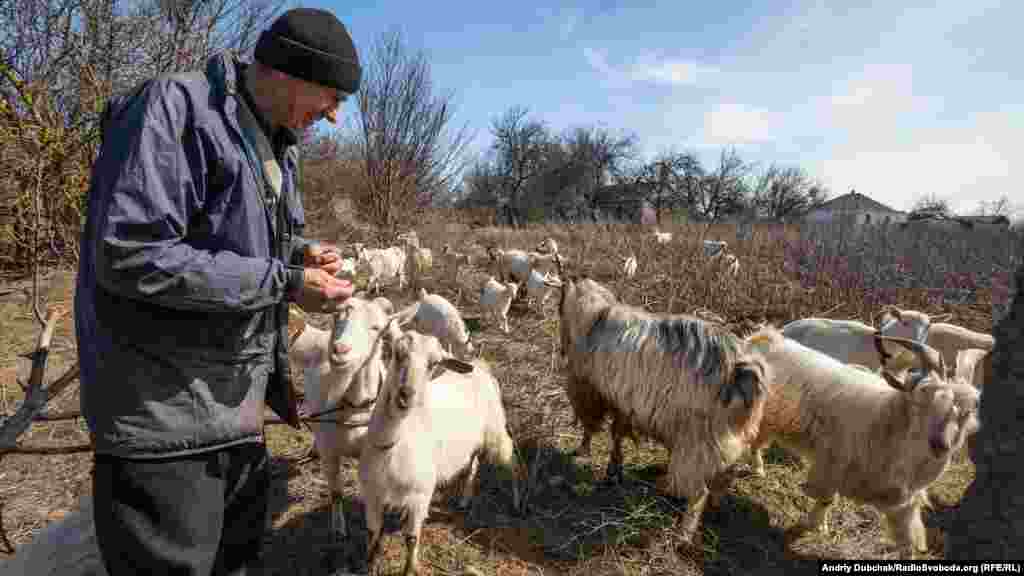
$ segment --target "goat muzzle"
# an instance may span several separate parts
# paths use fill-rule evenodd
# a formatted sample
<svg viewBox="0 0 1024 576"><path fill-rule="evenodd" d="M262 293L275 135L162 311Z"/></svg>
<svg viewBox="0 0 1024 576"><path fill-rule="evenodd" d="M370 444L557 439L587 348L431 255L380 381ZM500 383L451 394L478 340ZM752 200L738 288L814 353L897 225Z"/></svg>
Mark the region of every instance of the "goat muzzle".
<svg viewBox="0 0 1024 576"><path fill-rule="evenodd" d="M396 399L396 406L403 411L407 410L411 407L413 398L415 394L413 389L408 386L400 386L397 392Z"/></svg>

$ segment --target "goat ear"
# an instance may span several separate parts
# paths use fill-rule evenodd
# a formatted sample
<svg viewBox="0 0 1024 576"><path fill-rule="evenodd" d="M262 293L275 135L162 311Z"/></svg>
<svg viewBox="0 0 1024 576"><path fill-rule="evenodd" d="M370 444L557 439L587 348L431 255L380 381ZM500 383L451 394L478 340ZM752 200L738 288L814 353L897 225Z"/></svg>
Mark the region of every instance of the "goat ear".
<svg viewBox="0 0 1024 576"><path fill-rule="evenodd" d="M474 370L474 366L466 362L453 358L445 358L440 361L439 365L444 368L461 374L469 374Z"/></svg>

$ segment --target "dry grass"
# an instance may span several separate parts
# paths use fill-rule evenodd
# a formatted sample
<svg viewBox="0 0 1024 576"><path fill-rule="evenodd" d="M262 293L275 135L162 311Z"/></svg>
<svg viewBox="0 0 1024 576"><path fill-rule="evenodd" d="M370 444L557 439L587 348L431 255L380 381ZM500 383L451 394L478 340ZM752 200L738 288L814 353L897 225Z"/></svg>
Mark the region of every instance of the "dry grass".
<svg viewBox="0 0 1024 576"><path fill-rule="evenodd" d="M776 448L767 450L768 478L740 477L718 509L707 511L703 553L694 553L680 544L674 525L683 504L656 492L653 485L668 459L664 449L650 442L626 449L625 483L615 487L602 483L608 456L607 435L596 436L592 460L575 460L568 455L579 441L558 363L556 301L553 296L542 311L515 304L510 314L511 333L507 336L487 321L474 339L499 376L517 448L531 469L527 515L516 517L492 470L484 465L481 495L467 512L455 512L452 489L438 495L423 534L422 567L424 574L463 574L470 566L483 575L568 574L606 575L803 573L812 569L817 558L891 558L893 552L880 538L879 517L872 509L842 500L833 513L834 536L802 535L793 529L813 505L798 489L806 474L803 465ZM573 274L586 273L609 285L623 300L657 312L690 312L703 307L725 318L731 328L743 333L761 320L779 324L813 314L875 322L874 313L890 302L932 313L953 312L952 322L989 333L992 284L1006 281L1017 256L1008 243L985 237L941 241L893 235L868 238L783 227L759 228L752 239L736 239L735 227L671 227L676 239L667 247L644 241L638 228L627 226L538 227L522 231L479 229L437 221L418 228L422 244L437 251L446 242L531 248L548 235L557 240ZM360 505L348 505L353 538L346 550L326 552L327 510L317 461L299 462L311 443L311 434L278 426L268 428L268 442L274 457L273 528L268 534L265 556L267 574L324 574L329 566L360 565L365 552L365 522ZM18 546L90 490L88 454L60 456L6 455L0 474L0 496L4 504L4 528ZM29 350L39 330L24 299L13 293L0 300L0 381L6 386L9 413L19 398L14 372L27 373L27 362L14 356ZM933 558L941 555L942 532L973 475L973 464L961 458L931 489L936 510L925 513ZM461 301L437 260L425 286L451 299L469 318L479 314L475 297L488 271L475 267L460 277ZM740 279L732 283L704 269L700 239L727 239L742 263ZM35 424L22 441L32 446L85 441L81 423ZM73 361L73 329L69 321L60 326L54 363ZM628 282L619 278L617 255L633 249L641 263L636 277ZM70 300L73 283L64 272L46 283L51 301ZM399 538L387 538L383 548L389 574L398 572L403 552ZM352 464L344 469L345 493L350 504L360 502ZM77 394L69 391L52 410L77 408ZM388 293L398 307L412 300L412 293L399 294L393 289Z"/></svg>

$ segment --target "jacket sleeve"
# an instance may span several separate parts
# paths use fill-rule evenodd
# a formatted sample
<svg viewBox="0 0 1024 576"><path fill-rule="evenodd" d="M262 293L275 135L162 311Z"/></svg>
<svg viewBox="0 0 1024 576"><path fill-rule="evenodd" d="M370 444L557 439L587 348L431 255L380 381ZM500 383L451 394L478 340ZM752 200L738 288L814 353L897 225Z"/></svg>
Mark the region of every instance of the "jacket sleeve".
<svg viewBox="0 0 1024 576"><path fill-rule="evenodd" d="M95 250L97 282L111 293L179 310L219 312L245 311L263 308L285 299L291 273L284 262L267 257L245 257L227 250L212 251L195 247L186 240L193 217L203 211L207 166L197 136L184 128L189 124L187 98L182 87L170 81L158 80L127 104L106 129L117 136L105 140L94 175L102 180L92 193L101 195L97 239L91 249Z"/></svg>

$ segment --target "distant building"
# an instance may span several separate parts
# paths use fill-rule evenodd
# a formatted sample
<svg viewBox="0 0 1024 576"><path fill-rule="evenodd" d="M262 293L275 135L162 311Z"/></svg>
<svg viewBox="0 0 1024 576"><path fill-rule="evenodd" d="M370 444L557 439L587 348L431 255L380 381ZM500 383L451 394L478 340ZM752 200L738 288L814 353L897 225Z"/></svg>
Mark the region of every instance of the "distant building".
<svg viewBox="0 0 1024 576"><path fill-rule="evenodd" d="M950 230L983 230L1008 231L1011 223L1008 217L1004 215L996 216L959 216L914 218L902 223L900 227L915 226L927 226L931 228Z"/></svg>
<svg viewBox="0 0 1024 576"><path fill-rule="evenodd" d="M855 191L851 192L828 201L808 212L804 218L808 221L818 223L834 223L845 222L857 224L884 225L907 221L907 213L894 209Z"/></svg>

